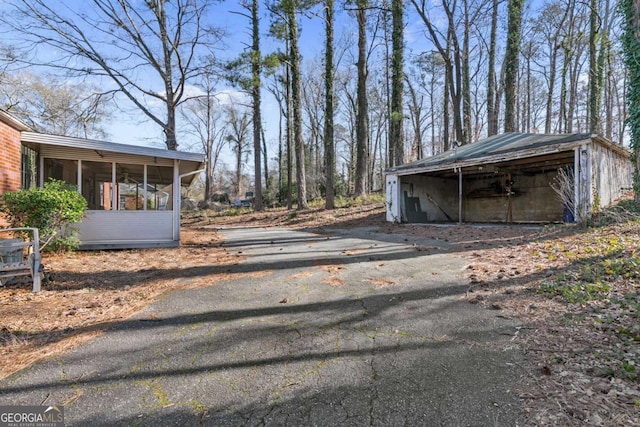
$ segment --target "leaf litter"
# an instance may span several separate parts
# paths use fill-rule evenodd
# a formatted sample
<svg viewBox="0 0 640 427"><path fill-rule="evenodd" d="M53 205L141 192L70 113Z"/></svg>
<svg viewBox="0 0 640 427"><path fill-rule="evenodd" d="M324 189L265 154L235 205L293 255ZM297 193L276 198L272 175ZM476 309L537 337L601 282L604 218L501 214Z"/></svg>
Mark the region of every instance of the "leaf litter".
<svg viewBox="0 0 640 427"><path fill-rule="evenodd" d="M121 251L81 252L65 255L46 255L45 261L51 278L40 294L32 294L23 283L0 288L0 379L39 359L68 350L107 329L111 325L145 309L158 295L172 289L211 285L232 275L231 266L242 263L242 255L225 251L216 232L219 227L248 226L282 226L316 231L323 228L375 227L378 232L423 237L442 242L448 252L466 257L470 263L461 275L468 281L468 290L461 297L474 304L496 311L496 316L518 318L528 325L513 336L511 341L526 354L528 374L518 389L529 425L595 426L640 425L639 350L640 272L640 223L636 220L618 221L608 225L584 228L573 225L554 225L542 227L458 225L426 225L392 224L385 222L383 203L366 204L328 211L318 207L293 213L283 208L234 216L203 212L188 215L183 222L183 246L179 248ZM323 282L332 286L345 286L338 276L341 265L325 269L329 275ZM430 246L424 250L425 256L439 248Z"/></svg>

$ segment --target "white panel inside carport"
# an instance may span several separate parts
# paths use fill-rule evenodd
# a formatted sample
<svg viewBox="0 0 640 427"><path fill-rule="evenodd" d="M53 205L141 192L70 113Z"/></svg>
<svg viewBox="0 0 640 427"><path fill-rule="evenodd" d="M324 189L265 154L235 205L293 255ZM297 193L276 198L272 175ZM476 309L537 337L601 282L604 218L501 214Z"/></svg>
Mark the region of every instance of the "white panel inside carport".
<svg viewBox="0 0 640 427"><path fill-rule="evenodd" d="M386 220L389 222L393 222L397 223L401 222L401 216L400 183L398 175L386 175Z"/></svg>

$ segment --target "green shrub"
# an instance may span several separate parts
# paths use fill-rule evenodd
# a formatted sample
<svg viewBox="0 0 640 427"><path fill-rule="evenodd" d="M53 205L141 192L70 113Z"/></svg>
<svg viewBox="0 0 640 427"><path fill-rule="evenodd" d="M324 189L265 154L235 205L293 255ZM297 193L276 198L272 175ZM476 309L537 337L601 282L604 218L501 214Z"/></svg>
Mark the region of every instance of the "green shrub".
<svg viewBox="0 0 640 427"><path fill-rule="evenodd" d="M43 188L34 188L12 192L8 192L0 196L0 212L4 213L7 221L13 227L34 227L39 229L42 250L51 243L51 248L58 250L68 250L77 248L79 244L77 237L77 230L71 227L82 219L87 208L87 203L83 196L77 192L75 187L58 180L51 180L45 184Z"/></svg>

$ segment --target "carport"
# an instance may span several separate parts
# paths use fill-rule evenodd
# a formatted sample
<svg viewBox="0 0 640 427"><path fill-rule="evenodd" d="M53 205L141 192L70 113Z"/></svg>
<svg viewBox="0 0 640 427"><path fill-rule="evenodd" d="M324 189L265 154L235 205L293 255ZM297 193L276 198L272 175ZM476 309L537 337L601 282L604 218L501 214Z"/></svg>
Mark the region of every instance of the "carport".
<svg viewBox="0 0 640 427"><path fill-rule="evenodd" d="M585 218L594 210L608 206L632 187L632 169L629 150L596 135L588 134L553 135L509 133L491 137L478 142L462 146L425 159L388 169L386 173L387 220L391 222L475 222L542 223L568 221ZM553 187L557 187L563 182L571 187L571 200L567 203L560 199ZM570 177L570 182L563 181L562 175Z"/></svg>

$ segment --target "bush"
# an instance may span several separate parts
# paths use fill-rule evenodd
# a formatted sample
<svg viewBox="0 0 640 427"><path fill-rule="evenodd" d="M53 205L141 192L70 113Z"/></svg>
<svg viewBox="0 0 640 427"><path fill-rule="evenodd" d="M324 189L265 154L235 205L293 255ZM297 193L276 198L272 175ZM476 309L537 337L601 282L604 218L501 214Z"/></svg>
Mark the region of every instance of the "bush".
<svg viewBox="0 0 640 427"><path fill-rule="evenodd" d="M83 196L77 192L76 187L57 180L51 180L45 184L43 188L35 188L13 192L7 192L0 197L0 212L4 213L6 219L12 227L34 227L39 229L42 249L49 245L56 250L70 250L78 247L77 230L71 227L82 219L87 208L87 203Z"/></svg>

